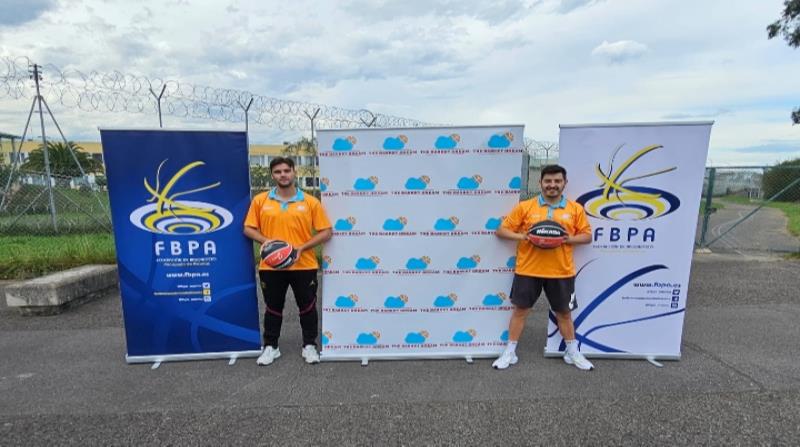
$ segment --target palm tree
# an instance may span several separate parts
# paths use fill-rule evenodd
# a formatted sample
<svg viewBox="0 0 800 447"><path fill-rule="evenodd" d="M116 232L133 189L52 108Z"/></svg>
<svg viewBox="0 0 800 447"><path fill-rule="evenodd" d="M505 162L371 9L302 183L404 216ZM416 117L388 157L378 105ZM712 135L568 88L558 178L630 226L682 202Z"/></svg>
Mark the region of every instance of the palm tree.
<svg viewBox="0 0 800 447"><path fill-rule="evenodd" d="M102 163L94 159L81 147L70 141L66 143L60 142L47 142L48 158L52 175L71 177L76 177L81 175L81 168L86 173L103 173L103 168ZM42 172L46 171L43 146L41 145L37 148L30 152L28 160L21 167L21 169L31 171ZM76 163L76 158L81 167Z"/></svg>
<svg viewBox="0 0 800 447"><path fill-rule="evenodd" d="M284 156L293 158L296 163L296 170L298 177L311 177L315 175L316 168L311 164L301 165L300 161L302 156L309 156L316 160L317 154L317 148L315 142L308 138L303 137L295 142L286 144L282 152Z"/></svg>

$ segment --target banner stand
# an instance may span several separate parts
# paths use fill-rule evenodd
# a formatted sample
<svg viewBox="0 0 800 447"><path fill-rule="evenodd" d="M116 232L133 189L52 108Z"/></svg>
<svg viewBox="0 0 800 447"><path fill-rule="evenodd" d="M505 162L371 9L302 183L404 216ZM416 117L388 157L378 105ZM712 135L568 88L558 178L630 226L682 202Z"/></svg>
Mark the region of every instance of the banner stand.
<svg viewBox="0 0 800 447"><path fill-rule="evenodd" d="M474 352L467 355L463 353L440 353L428 355L421 357L417 354L413 353L405 354L377 354L365 356L361 355L337 356L335 357L325 356L320 357L322 362L356 361L360 361L362 366L368 366L370 361L387 360L464 360L469 364L473 364L475 359L496 359L499 355L496 351L486 352Z"/></svg>
<svg viewBox="0 0 800 447"><path fill-rule="evenodd" d="M229 365L235 364L236 360L240 358L256 358L263 352L259 350L253 350L251 351L235 351L211 353L185 354L180 354L157 356L126 356L126 363L131 364L153 363L153 369L156 369L162 362L175 361L210 360L229 359Z"/></svg>

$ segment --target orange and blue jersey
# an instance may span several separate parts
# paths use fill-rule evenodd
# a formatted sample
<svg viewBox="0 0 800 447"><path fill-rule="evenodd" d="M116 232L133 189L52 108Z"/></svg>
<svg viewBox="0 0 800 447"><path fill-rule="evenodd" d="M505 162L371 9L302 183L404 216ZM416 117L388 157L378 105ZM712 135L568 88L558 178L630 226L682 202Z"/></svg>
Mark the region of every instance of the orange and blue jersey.
<svg viewBox="0 0 800 447"><path fill-rule="evenodd" d="M298 189L294 197L284 201L276 194L276 187L270 191L258 194L253 199L243 225L258 229L262 235L270 239L282 240L295 247L303 244L312 238L312 230L319 231L331 228L331 224L320 201L311 195ZM290 267L283 270L310 270L319 268L314 250L305 250L298 261ZM262 261L259 265L259 270L274 270Z"/></svg>
<svg viewBox="0 0 800 447"><path fill-rule="evenodd" d="M544 220L553 220L562 225L569 235L591 234L591 228L582 205L563 197L555 206L550 204L540 195L531 199L520 202L513 209L503 220L501 226L517 233L526 233L531 226ZM575 276L575 268L573 260L573 246L569 244L563 244L559 247L548 249L538 248L526 240L519 242L516 253L515 273L520 275L544 278L565 278Z"/></svg>

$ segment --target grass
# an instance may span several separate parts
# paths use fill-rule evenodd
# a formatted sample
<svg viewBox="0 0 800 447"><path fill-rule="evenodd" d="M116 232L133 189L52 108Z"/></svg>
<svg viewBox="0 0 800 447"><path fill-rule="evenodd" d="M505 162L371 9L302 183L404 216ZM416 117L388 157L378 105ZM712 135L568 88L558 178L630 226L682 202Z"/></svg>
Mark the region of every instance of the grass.
<svg viewBox="0 0 800 447"><path fill-rule="evenodd" d="M49 236L0 236L0 279L26 279L87 264L111 264L116 262L113 236L108 233L96 233L92 234Z"/></svg>
<svg viewBox="0 0 800 447"><path fill-rule="evenodd" d="M792 235L800 237L800 203L796 202L781 202L775 201L764 204L765 206L781 210L788 219L787 229ZM731 203L751 205L757 206L761 204L761 201L752 201L747 197L731 195L720 198L720 200Z"/></svg>

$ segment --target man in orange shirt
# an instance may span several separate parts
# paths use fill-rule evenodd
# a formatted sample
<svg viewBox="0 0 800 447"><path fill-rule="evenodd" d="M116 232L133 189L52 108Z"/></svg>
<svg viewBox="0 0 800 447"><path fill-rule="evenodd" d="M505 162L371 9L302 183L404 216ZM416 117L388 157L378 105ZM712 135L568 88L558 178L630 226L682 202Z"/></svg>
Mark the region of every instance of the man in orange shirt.
<svg viewBox="0 0 800 447"><path fill-rule="evenodd" d="M253 199L244 223L244 234L262 245L273 240L281 240L290 244L297 250L297 258L294 264L282 270L273 269L263 261L259 264L259 275L266 308L264 318L264 349L257 361L257 365L269 365L281 355L278 344L282 322L282 316L287 290L291 286L298 307L303 337L302 356L309 365L320 361L316 346L318 331L318 315L316 307L318 263L313 248L329 240L332 234L331 224L319 200L295 187L294 161L289 158L278 157L270 162L271 175L277 184L271 191L258 194Z"/></svg>
<svg viewBox="0 0 800 447"><path fill-rule="evenodd" d="M563 197L563 192L567 182L565 169L558 165L549 165L542 168L540 182L541 192L540 196L518 203L495 232L500 238L518 241L515 271L511 292L513 309L509 327L509 341L505 350L492 365L495 369L505 369L517 362L516 347L531 309L543 290L556 317L558 328L566 343L565 362L584 370L591 370L594 366L579 352L571 312L576 306L574 287L576 274L573 259L573 245L591 243L591 229L582 205ZM557 222L568 232L560 246L553 248L538 247L527 233L531 226L546 219Z"/></svg>

